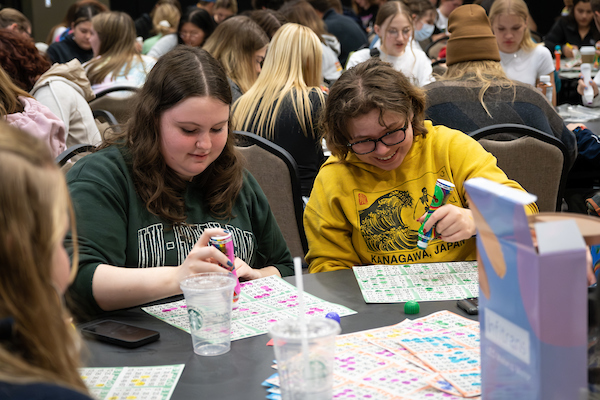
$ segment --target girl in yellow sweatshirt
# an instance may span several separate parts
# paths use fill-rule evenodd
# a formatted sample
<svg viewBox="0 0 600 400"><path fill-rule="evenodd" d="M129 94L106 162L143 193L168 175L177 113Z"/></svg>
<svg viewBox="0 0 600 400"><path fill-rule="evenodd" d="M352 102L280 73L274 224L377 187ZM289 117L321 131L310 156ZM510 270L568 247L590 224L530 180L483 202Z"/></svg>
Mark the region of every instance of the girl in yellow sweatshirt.
<svg viewBox="0 0 600 400"><path fill-rule="evenodd" d="M306 258L311 273L348 268L355 265L376 264L403 264L430 262L474 260L476 256L475 225L469 209L463 184L468 179L482 177L523 190L517 182L511 180L496 166L496 159L474 140L461 132L442 126L434 126L424 119L425 96L422 90L412 85L405 76L377 58L373 58L344 73L332 87L328 98L323 122L327 144L332 154L317 176L304 215L304 222L309 248ZM437 179L443 179L456 185L446 204L434 212L425 225L426 232L436 224L436 236L425 250L417 248L417 233L431 201ZM530 204L526 212L534 213L538 211L536 204Z"/></svg>

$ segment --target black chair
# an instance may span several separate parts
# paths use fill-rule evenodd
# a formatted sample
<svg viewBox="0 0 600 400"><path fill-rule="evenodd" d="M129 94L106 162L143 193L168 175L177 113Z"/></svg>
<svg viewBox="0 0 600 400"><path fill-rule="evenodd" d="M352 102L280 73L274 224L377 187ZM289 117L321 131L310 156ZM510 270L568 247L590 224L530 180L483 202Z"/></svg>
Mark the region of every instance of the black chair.
<svg viewBox="0 0 600 400"><path fill-rule="evenodd" d="M236 147L246 159L245 167L257 180L268 200L269 204L293 257L299 257L303 259L308 250L308 246L303 226L303 206L297 164L291 155L281 147L266 139L252 133L235 131L236 141Z"/></svg>
<svg viewBox="0 0 600 400"><path fill-rule="evenodd" d="M105 134L107 130L111 130L120 131L120 125L112 113L106 110L98 110L100 109L92 111L95 122L98 129L103 140L105 138Z"/></svg>
<svg viewBox="0 0 600 400"><path fill-rule="evenodd" d="M449 38L450 37L446 36L438 39L428 44L424 50L427 56L431 59L438 59L438 56L441 49L446 46L447 42Z"/></svg>
<svg viewBox="0 0 600 400"><path fill-rule="evenodd" d="M433 75L442 76L447 70L446 62L446 58L442 58L432 62Z"/></svg>
<svg viewBox="0 0 600 400"><path fill-rule="evenodd" d="M516 124L499 124L482 128L468 134L479 142L486 150L496 157L498 166L504 171L509 178L518 182L524 189L538 197L537 204L540 212L547 212L560 211L568 172L566 162L568 153L565 145L557 138L537 129L528 126Z"/></svg>
<svg viewBox="0 0 600 400"><path fill-rule="evenodd" d="M119 124L124 124L129 118L131 110L131 96L123 97L106 96L111 93L120 92L128 92L132 95L136 93L139 89L135 87L127 86L114 86L96 94L96 98L90 101L89 104L92 111L99 110L105 110L111 113Z"/></svg>
<svg viewBox="0 0 600 400"><path fill-rule="evenodd" d="M111 126L115 126L119 124L115 117L114 116L110 111L99 109L97 109L92 111L93 115L94 118L100 122L109 124Z"/></svg>
<svg viewBox="0 0 600 400"><path fill-rule="evenodd" d="M89 144L78 144L70 147L56 157L55 161L58 166L66 173L70 168L70 164L67 164L67 162L77 156L81 156L87 153L93 152L96 148L96 146Z"/></svg>

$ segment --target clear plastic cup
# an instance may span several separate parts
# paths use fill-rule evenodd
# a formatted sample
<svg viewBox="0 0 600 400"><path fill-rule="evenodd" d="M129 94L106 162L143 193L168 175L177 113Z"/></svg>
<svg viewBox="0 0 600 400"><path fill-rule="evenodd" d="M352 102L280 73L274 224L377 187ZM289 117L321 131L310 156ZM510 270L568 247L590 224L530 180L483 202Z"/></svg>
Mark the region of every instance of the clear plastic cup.
<svg viewBox="0 0 600 400"><path fill-rule="evenodd" d="M236 283L236 277L229 272L212 272L192 275L179 282L186 301L194 352L199 355L206 356L214 356L226 353L230 350L231 338L231 321L233 289Z"/></svg>
<svg viewBox="0 0 600 400"><path fill-rule="evenodd" d="M340 333L341 327L336 321L325 318L315 317L306 320L307 332L307 355L303 354L300 323L298 319L287 319L276 322L270 328L270 335L273 339L274 348L279 375L281 391L283 400L331 400L333 391L333 375L335 348L335 337Z"/></svg>

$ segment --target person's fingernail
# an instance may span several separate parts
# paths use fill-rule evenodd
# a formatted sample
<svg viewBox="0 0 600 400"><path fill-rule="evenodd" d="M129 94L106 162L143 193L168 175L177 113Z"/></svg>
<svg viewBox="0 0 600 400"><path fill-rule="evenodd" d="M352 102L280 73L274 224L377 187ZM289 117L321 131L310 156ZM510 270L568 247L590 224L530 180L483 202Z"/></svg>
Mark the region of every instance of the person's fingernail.
<svg viewBox="0 0 600 400"><path fill-rule="evenodd" d="M231 261L228 261L227 264L229 267L232 267L233 265Z"/></svg>

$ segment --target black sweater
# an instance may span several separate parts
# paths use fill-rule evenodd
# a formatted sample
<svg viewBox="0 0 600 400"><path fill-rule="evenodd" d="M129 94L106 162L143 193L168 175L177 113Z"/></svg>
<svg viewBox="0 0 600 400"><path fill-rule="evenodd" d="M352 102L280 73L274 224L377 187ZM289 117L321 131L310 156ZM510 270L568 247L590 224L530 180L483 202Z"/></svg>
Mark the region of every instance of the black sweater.
<svg viewBox="0 0 600 400"><path fill-rule="evenodd" d="M85 50L78 46L74 40L72 34L70 34L62 41L53 43L47 48L47 53L53 63L65 63L70 61L76 57L82 64L90 60L93 56L93 50Z"/></svg>

